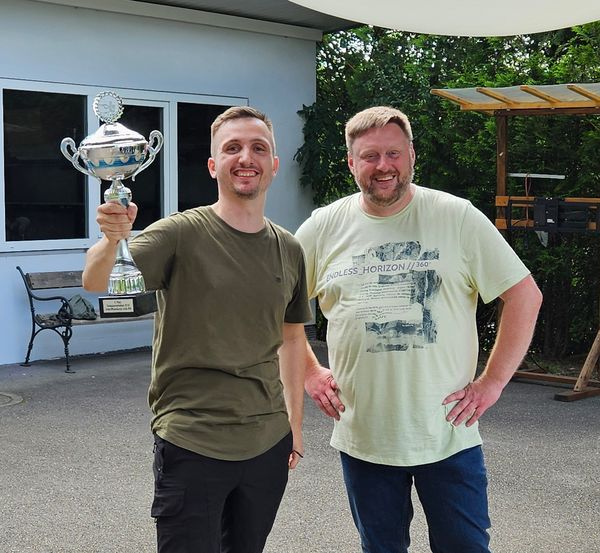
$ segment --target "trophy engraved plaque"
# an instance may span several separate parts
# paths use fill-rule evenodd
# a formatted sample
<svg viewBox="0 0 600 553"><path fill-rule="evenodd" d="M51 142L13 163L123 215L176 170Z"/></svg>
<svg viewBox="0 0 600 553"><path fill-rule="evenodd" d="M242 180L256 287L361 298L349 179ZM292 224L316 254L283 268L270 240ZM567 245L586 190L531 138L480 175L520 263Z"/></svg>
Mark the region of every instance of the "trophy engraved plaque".
<svg viewBox="0 0 600 553"><path fill-rule="evenodd" d="M72 138L63 138L60 147L61 151L77 170L85 174L111 183L104 195L105 202L118 202L127 208L132 198L131 190L123 185L123 179L134 178L152 163L163 144L163 135L155 129L150 133L148 142L141 134L129 129L117 122L123 112L123 104L121 98L113 92L106 91L96 95L93 104L94 112L103 123L97 131L83 139L78 148ZM129 251L127 240L120 240L117 247L116 261L109 278L108 296L99 297L100 317L135 317L156 311L156 299L154 291L146 291L143 276L135 264Z"/></svg>

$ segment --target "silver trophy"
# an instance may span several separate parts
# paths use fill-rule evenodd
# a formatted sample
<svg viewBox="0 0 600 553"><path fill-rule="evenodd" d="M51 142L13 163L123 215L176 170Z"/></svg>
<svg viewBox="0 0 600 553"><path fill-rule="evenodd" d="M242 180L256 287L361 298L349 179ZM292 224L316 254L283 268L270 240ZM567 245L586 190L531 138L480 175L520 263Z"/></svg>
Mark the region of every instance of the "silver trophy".
<svg viewBox="0 0 600 553"><path fill-rule="evenodd" d="M104 194L104 202L118 202L127 207L132 199L131 190L123 185L123 180L131 177L132 180L152 163L163 144L163 135L155 129L150 133L148 141L140 134L116 122L123 114L123 104L121 98L113 92L102 92L95 97L93 104L94 112L103 123L96 132L86 137L77 148L73 138L63 138L60 147L61 151L77 170L87 175L112 182ZM131 256L126 240L119 240L116 261L110 275L108 289L109 296L99 298L101 317L139 316L156 310L155 292L147 292L142 274L136 266Z"/></svg>

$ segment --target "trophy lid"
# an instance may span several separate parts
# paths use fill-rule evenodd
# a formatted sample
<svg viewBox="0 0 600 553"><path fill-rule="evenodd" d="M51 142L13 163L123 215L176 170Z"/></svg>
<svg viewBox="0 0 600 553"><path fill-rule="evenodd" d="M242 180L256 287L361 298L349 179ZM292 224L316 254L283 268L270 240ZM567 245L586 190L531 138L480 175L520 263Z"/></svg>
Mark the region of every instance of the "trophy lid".
<svg viewBox="0 0 600 553"><path fill-rule="evenodd" d="M97 131L83 139L81 143L82 147L104 146L126 142L147 142L145 138L139 133L130 129L119 123L105 123L100 126Z"/></svg>

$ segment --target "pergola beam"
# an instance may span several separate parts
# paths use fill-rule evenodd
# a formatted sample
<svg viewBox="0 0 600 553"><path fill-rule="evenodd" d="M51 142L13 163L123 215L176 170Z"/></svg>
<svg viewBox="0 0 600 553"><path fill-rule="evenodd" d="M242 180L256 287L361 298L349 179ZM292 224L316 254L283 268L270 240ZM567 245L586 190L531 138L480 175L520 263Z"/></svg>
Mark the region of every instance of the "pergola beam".
<svg viewBox="0 0 600 553"><path fill-rule="evenodd" d="M583 86L575 84L567 84L567 88L579 94L600 104L600 95L593 92L584 88Z"/></svg>
<svg viewBox="0 0 600 553"><path fill-rule="evenodd" d="M453 94L449 91L444 89L431 89L431 93L450 100L458 104L463 108L466 106L469 107L474 105L456 94Z"/></svg>
<svg viewBox="0 0 600 553"><path fill-rule="evenodd" d="M562 103L559 99L544 92L537 88L527 85L522 85L518 88L523 91L536 97L546 101L552 105Z"/></svg>
<svg viewBox="0 0 600 553"><path fill-rule="evenodd" d="M480 93L484 95L499 101L505 104L509 107L514 106L516 102L505 95L495 90L490 89L483 87L476 87L475 90Z"/></svg>

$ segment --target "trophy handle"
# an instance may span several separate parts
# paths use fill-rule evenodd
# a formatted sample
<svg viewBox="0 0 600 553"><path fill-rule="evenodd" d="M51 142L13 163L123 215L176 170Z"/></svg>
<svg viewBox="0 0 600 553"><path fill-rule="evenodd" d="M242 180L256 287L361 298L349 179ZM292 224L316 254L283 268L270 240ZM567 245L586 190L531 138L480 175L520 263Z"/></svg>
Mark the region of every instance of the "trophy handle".
<svg viewBox="0 0 600 553"><path fill-rule="evenodd" d="M72 164L77 170L89 176L98 178L80 163L80 154L73 139L71 138L64 138L61 142L60 149L63 154Z"/></svg>
<svg viewBox="0 0 600 553"><path fill-rule="evenodd" d="M158 153L163 145L164 140L162 135L158 130L153 130L150 134L147 148L148 152L148 157L131 176L132 180L135 180L135 178L139 173L145 169L154 161L155 157Z"/></svg>

